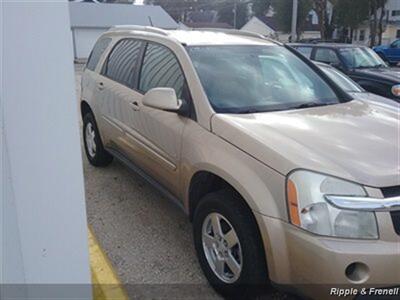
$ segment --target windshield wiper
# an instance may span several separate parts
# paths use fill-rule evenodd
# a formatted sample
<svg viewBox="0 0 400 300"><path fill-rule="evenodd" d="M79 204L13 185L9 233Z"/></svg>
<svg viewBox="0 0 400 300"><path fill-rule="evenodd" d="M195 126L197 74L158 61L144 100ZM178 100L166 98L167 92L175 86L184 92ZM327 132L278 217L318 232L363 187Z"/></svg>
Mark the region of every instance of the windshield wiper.
<svg viewBox="0 0 400 300"><path fill-rule="evenodd" d="M298 109L314 107L327 106L325 105L336 104L334 103L328 103L312 102L305 102L307 103L303 103L299 105L289 108L292 109Z"/></svg>
<svg viewBox="0 0 400 300"><path fill-rule="evenodd" d="M361 69L372 68L375 66L362 65L358 65L360 66L355 67L355 69Z"/></svg>
<svg viewBox="0 0 400 300"><path fill-rule="evenodd" d="M386 65L382 64L378 64L374 66L373 67L373 68L377 68L386 67Z"/></svg>
<svg viewBox="0 0 400 300"><path fill-rule="evenodd" d="M263 110L255 109L244 109L242 110L237 111L234 113L241 114L250 114L255 113L264 112Z"/></svg>

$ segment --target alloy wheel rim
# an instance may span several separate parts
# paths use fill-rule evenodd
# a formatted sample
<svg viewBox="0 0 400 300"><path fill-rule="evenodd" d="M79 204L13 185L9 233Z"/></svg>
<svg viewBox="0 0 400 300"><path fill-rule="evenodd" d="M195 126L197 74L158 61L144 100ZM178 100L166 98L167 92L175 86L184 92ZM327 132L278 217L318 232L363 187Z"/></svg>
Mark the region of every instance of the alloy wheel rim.
<svg viewBox="0 0 400 300"><path fill-rule="evenodd" d="M85 135L86 145L87 151L88 149L89 156L93 158L95 156L96 152L96 151L95 132L92 124L90 123L88 123L85 130Z"/></svg>
<svg viewBox="0 0 400 300"><path fill-rule="evenodd" d="M203 249L208 263L215 275L221 280L226 283L234 283L240 276L242 269L243 261L242 254L242 250L239 239L236 232L230 222L221 214L214 212L208 215L203 222L202 231L202 239Z"/></svg>

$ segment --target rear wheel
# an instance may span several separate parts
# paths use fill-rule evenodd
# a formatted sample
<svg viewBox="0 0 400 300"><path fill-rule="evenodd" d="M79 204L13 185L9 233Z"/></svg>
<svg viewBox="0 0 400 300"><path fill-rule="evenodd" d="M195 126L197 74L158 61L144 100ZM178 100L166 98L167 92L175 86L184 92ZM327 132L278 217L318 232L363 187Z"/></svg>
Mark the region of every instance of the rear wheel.
<svg viewBox="0 0 400 300"><path fill-rule="evenodd" d="M110 164L113 159L113 157L105 150L99 134L96 122L92 113L87 113L83 119L83 135L85 150L86 155L90 163L95 166L106 166Z"/></svg>
<svg viewBox="0 0 400 300"><path fill-rule="evenodd" d="M201 267L210 284L220 293L224 296L232 298L247 298L258 295L268 284L268 279L265 255L257 225L251 212L237 193L230 190L222 190L207 195L203 198L196 209L193 224L195 246Z"/></svg>

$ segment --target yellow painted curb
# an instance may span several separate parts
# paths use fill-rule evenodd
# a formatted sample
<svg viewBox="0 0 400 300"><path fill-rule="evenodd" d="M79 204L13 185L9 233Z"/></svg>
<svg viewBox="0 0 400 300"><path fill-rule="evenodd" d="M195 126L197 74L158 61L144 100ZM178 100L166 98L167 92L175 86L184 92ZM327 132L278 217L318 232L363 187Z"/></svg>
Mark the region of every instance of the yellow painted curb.
<svg viewBox="0 0 400 300"><path fill-rule="evenodd" d="M90 267L92 276L93 292L93 300L128 300L129 298L126 293L122 285L107 256L102 249L97 240L91 228L88 228L89 241Z"/></svg>

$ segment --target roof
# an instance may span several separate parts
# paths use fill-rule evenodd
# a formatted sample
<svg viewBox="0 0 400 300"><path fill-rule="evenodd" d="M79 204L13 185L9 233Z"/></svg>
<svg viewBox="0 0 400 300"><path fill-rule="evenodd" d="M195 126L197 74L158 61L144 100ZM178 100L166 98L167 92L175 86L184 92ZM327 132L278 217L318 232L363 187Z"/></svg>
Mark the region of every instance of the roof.
<svg viewBox="0 0 400 300"><path fill-rule="evenodd" d="M114 28L107 34L114 34L121 30L125 34L131 34L147 32L145 34L158 35L161 37L169 37L174 39L183 44L190 45L264 45L281 44L278 42L272 41L262 37L261 35L244 31L225 29L215 29L181 30L163 30L154 27L126 26Z"/></svg>
<svg viewBox="0 0 400 300"><path fill-rule="evenodd" d="M266 25L275 31L279 31L281 29L278 22L276 17L259 16L258 19Z"/></svg>
<svg viewBox="0 0 400 300"><path fill-rule="evenodd" d="M115 25L122 25L131 24L153 26L169 29L177 28L179 26L168 13L159 6L123 4L102 4L79 2L69 2L70 20L72 28L81 27L89 27L108 28Z"/></svg>
<svg viewBox="0 0 400 300"><path fill-rule="evenodd" d="M266 36L275 35L276 33L275 29L274 29L269 26L264 22L261 21L258 17L254 16L240 29L258 33Z"/></svg>
<svg viewBox="0 0 400 300"><path fill-rule="evenodd" d="M283 31L283 29L281 25L280 25L276 16L259 16L258 19L266 25L275 31ZM320 30L318 24L313 24L311 19L307 18L304 23L303 28L304 31L318 31Z"/></svg>
<svg viewBox="0 0 400 300"><path fill-rule="evenodd" d="M177 40L182 43L189 45L241 45L257 44L261 45L266 43L271 44L272 43L264 39L254 36L250 36L234 34L229 34L229 32L214 31L204 30L198 29L200 30L173 30L169 31L169 35Z"/></svg>

